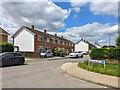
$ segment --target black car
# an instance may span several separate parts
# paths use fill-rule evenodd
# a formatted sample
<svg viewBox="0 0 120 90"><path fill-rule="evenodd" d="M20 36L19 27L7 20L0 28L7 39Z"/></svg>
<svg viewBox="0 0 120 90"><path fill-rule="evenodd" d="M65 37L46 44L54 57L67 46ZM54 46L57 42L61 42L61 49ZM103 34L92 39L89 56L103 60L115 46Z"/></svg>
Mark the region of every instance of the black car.
<svg viewBox="0 0 120 90"><path fill-rule="evenodd" d="M24 56L19 52L4 52L6 53L1 53L0 56L0 66L4 66L13 65L19 64L20 65L24 64L25 60Z"/></svg>

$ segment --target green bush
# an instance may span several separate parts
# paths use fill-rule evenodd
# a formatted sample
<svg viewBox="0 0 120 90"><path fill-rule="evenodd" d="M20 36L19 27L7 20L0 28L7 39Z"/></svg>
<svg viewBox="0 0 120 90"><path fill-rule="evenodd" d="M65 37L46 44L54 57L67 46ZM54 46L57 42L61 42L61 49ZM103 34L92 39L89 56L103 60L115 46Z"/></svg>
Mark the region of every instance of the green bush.
<svg viewBox="0 0 120 90"><path fill-rule="evenodd" d="M120 60L120 48L94 48L94 50L93 48L89 54L92 59L115 59Z"/></svg>
<svg viewBox="0 0 120 90"><path fill-rule="evenodd" d="M5 52L13 52L14 51L14 47L13 44L7 43L0 43L0 50L2 53Z"/></svg>

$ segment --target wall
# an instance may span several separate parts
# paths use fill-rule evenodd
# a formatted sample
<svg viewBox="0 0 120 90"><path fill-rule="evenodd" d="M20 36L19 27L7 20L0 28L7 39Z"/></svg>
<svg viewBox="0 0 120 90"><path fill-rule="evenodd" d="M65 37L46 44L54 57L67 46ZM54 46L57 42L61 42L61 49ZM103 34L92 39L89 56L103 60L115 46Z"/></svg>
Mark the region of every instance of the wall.
<svg viewBox="0 0 120 90"><path fill-rule="evenodd" d="M46 38L44 38L43 42L39 41L38 42L38 37L36 35L35 42L36 46L35 44L36 47L35 50L37 53L38 46L43 46L45 51L45 46L46 45L46 47L51 47L51 51L52 50L56 47L63 48L67 49L65 48L69 49L69 51L70 53L72 48L74 52L74 46L62 45L62 40L59 45L58 43L57 45L57 40L54 45L52 38L51 40L50 38L50 42L47 42ZM46 43L46 44L45 44L45 43Z"/></svg>
<svg viewBox="0 0 120 90"><path fill-rule="evenodd" d="M89 46L87 43L86 43L82 41L80 42L79 43L75 45L75 51L88 51L89 49L88 45Z"/></svg>
<svg viewBox="0 0 120 90"><path fill-rule="evenodd" d="M16 36L15 38L14 36L14 46L18 46L19 47L19 51L24 52L34 52L34 35L29 31L25 29L21 30L21 32L17 35Z"/></svg>

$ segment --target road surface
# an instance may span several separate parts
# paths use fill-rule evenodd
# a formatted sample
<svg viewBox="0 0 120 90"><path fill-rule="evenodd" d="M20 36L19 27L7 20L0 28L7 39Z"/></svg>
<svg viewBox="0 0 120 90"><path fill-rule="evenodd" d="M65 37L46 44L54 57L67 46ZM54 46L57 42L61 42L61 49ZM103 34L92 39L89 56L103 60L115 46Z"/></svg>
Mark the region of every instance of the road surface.
<svg viewBox="0 0 120 90"><path fill-rule="evenodd" d="M82 62L88 58L89 57L85 56L84 57L83 59L77 58L79 59L69 59L53 60L48 61L46 60L33 60L25 62L28 64L24 65L16 66L6 67L2 68L2 88L105 88L105 86L103 86L95 84L89 82L74 78L63 73L61 69L59 68L63 65L62 64L69 62Z"/></svg>

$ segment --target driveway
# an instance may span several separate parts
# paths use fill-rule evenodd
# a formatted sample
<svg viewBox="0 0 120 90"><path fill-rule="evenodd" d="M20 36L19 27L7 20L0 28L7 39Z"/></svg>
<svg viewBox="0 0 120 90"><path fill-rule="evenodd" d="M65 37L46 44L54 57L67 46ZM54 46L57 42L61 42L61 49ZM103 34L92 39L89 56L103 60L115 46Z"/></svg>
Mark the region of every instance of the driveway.
<svg viewBox="0 0 120 90"><path fill-rule="evenodd" d="M83 59L79 58L75 59L69 59L49 60L51 61L43 60L45 61L39 60L29 61L25 62L27 63L26 65L16 66L6 67L2 68L2 87L5 88L104 88L106 87L102 86L88 82L74 78L63 73L60 68L62 65L63 64L69 62L82 62L88 58L88 56L84 56L84 58Z"/></svg>

